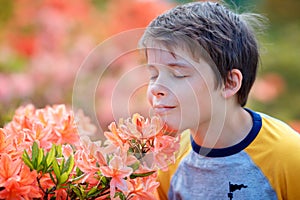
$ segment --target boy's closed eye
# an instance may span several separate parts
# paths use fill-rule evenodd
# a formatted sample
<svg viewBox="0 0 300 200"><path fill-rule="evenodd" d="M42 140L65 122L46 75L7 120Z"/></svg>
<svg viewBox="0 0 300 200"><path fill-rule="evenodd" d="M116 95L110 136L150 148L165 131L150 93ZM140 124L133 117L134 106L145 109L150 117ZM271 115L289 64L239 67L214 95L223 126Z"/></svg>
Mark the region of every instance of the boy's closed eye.
<svg viewBox="0 0 300 200"><path fill-rule="evenodd" d="M178 78L185 78L190 76L189 69L184 67L176 66L172 65L167 67L169 67L170 68L166 71L173 77ZM148 69L150 76L150 80L155 80L159 75L159 70L152 65L148 65Z"/></svg>
<svg viewBox="0 0 300 200"><path fill-rule="evenodd" d="M190 76L186 73L182 72L178 70L173 70L173 76L176 78L184 78Z"/></svg>
<svg viewBox="0 0 300 200"><path fill-rule="evenodd" d="M148 65L147 69L148 69L149 74L150 78L148 79L153 80L154 80L158 77L159 73L157 69L153 66L152 65Z"/></svg>
<svg viewBox="0 0 300 200"><path fill-rule="evenodd" d="M176 78L184 78L189 77L191 72L189 71L191 70L190 67L189 67L184 63L180 63L181 62L177 63L171 63L167 65L169 66L171 71L172 71L173 76Z"/></svg>

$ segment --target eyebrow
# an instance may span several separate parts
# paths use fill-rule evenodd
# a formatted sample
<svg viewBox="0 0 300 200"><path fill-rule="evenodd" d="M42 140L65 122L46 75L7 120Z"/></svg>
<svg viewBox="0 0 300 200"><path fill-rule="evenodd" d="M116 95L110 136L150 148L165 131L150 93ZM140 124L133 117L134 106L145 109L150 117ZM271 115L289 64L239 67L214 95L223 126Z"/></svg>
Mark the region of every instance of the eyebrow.
<svg viewBox="0 0 300 200"><path fill-rule="evenodd" d="M183 68L189 68L191 67L187 64L189 63L179 62L171 62L173 63L169 63L166 65L172 68L178 68L176 67Z"/></svg>
<svg viewBox="0 0 300 200"><path fill-rule="evenodd" d="M167 63L166 66L173 68L190 68L190 67L187 63L181 62L170 62L172 63ZM147 64L148 67L155 67L155 63L153 64Z"/></svg>

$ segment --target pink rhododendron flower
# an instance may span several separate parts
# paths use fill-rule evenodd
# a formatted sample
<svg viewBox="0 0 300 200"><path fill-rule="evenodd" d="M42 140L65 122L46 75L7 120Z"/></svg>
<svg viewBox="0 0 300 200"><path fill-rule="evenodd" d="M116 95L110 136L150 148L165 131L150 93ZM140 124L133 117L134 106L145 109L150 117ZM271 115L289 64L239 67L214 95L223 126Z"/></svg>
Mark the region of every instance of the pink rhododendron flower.
<svg viewBox="0 0 300 200"><path fill-rule="evenodd" d="M119 123L117 124L113 122L110 126L111 132L106 132L105 136L116 146L122 147L126 146L128 148L134 153L137 158L145 160L152 162L152 168L161 169L166 170L169 164L175 162L175 154L179 147L179 142L180 136L175 137L171 136L165 135L165 128L163 124L159 119L160 118L154 116L150 120L145 118L138 114L134 114L133 117L126 120L120 119Z"/></svg>
<svg viewBox="0 0 300 200"><path fill-rule="evenodd" d="M11 144L9 140L10 138L8 134L7 134L5 129L0 128L0 153L2 153L6 152L9 145Z"/></svg>
<svg viewBox="0 0 300 200"><path fill-rule="evenodd" d="M63 145L62 148L62 153L64 157L64 158L68 159L72 154L73 156L73 149L68 143L67 145Z"/></svg>
<svg viewBox="0 0 300 200"><path fill-rule="evenodd" d="M129 138L138 139L149 139L154 137L163 132L159 132L162 130L162 124L158 117L152 117L150 122L148 118L145 121L144 117L143 117L138 114L134 114L131 120L129 119L120 121L119 126L122 132L122 133L126 134Z"/></svg>
<svg viewBox="0 0 300 200"><path fill-rule="evenodd" d="M23 130L25 135L26 135L27 140L29 140L31 144L35 141L38 141L39 145L47 149L50 149L52 145L51 139L52 135L52 130L50 126L45 127L44 125L38 122L36 122L36 123L32 125L32 129L25 129Z"/></svg>
<svg viewBox="0 0 300 200"><path fill-rule="evenodd" d="M18 109L13 119L5 128L11 131L20 136L17 138L22 138L23 141L19 140L16 142L19 144L23 142L30 142L31 145L34 141L38 141L39 145L45 149L49 149L53 143L60 144L68 143L73 144L79 141L79 137L73 112L68 110L65 105L56 105L52 107L47 107L44 109L35 109L32 104ZM25 139L20 135L25 134Z"/></svg>
<svg viewBox="0 0 300 200"><path fill-rule="evenodd" d="M128 186L124 178L130 176L133 170L132 168L126 166L121 158L121 157L116 156L110 161L109 166L104 166L100 167L100 169L103 175L109 177L113 178L112 179L110 183L110 196L113 197L114 197L116 189L115 190L116 187L122 190L122 191L126 191Z"/></svg>
<svg viewBox="0 0 300 200"><path fill-rule="evenodd" d="M2 187L9 183L9 181L13 179L17 180L19 179L18 175L21 167L22 160L20 159L16 160L12 160L12 159L7 153L3 153L0 157L0 187Z"/></svg>
<svg viewBox="0 0 300 200"><path fill-rule="evenodd" d="M129 182L129 188L127 194L128 198L136 200L142 199L145 200L154 200L156 199L154 195L156 189L159 185L155 178L148 178L146 179L131 179Z"/></svg>
<svg viewBox="0 0 300 200"><path fill-rule="evenodd" d="M168 164L175 162L175 156L174 152L175 152L179 149L180 145L180 135L178 135L175 141L174 138L175 137L165 135L157 137L154 143L153 153L154 155L154 162L158 168L163 170L167 170Z"/></svg>
<svg viewBox="0 0 300 200"><path fill-rule="evenodd" d="M93 142L86 136L82 136L80 142L81 143L77 146L77 150L75 154L75 165L80 168L80 170L84 172L85 174L84 178L79 181L84 182L88 181L91 184L97 184L98 180L94 179L94 174L98 172L99 170L99 166L103 166L107 165L106 160L101 149L102 149L101 144L100 142Z"/></svg>
<svg viewBox="0 0 300 200"><path fill-rule="evenodd" d="M126 150L127 145L126 140L129 139L126 135L121 132L120 131L117 127L116 123L114 122L112 122L109 126L109 130L112 132L104 132L105 137L109 140L116 146L124 147Z"/></svg>
<svg viewBox="0 0 300 200"><path fill-rule="evenodd" d="M39 191L39 190L36 184L36 172L30 172L29 168L23 164L21 159L13 160L7 153L0 154L0 187L5 188L0 191L0 199L27 199L38 198L42 196Z"/></svg>

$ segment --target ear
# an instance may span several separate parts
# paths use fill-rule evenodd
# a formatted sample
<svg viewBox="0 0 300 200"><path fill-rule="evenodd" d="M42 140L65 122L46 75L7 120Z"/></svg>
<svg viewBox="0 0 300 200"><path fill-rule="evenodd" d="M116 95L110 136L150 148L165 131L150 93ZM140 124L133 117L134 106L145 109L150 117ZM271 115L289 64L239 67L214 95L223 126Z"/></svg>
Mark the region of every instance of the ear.
<svg viewBox="0 0 300 200"><path fill-rule="evenodd" d="M239 90L242 84L242 81L243 77L241 71L238 69L233 69L229 72L228 73L225 84L223 87L223 89L222 94L225 99L229 98L235 95Z"/></svg>

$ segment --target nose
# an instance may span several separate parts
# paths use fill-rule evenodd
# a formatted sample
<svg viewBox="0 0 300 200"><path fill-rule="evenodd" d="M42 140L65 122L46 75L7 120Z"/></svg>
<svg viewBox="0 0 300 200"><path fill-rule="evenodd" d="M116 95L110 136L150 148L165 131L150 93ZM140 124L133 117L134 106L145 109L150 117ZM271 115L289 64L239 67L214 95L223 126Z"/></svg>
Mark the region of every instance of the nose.
<svg viewBox="0 0 300 200"><path fill-rule="evenodd" d="M149 89L150 93L158 98L158 97L162 97L167 95L167 91L166 87L161 84L157 83L153 83L149 85Z"/></svg>

